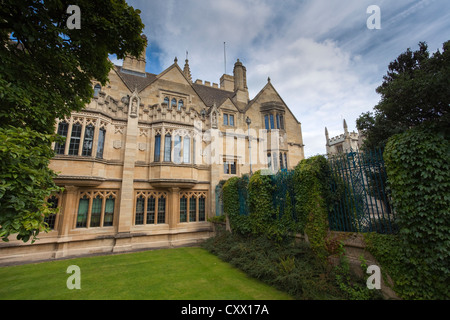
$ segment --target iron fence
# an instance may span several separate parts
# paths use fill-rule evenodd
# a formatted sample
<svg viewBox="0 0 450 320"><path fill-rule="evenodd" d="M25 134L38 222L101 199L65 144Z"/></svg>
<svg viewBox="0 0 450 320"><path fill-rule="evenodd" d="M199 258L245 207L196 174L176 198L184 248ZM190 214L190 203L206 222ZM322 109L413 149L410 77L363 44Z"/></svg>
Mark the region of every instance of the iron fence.
<svg viewBox="0 0 450 320"><path fill-rule="evenodd" d="M333 179L331 185L332 192L338 195L335 199L329 214L329 221L330 229L336 231L359 232L396 233L398 229L395 220L395 213L392 207L389 191L386 187L386 181L387 179L382 150L378 150L361 152L352 152L344 153L328 157Z"/></svg>

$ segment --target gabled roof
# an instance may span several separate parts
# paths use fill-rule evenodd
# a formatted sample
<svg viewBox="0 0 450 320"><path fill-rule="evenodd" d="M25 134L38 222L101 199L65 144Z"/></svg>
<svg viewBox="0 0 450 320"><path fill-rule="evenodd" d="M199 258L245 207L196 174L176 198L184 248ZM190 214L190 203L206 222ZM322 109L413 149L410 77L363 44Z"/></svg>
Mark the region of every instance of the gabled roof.
<svg viewBox="0 0 450 320"><path fill-rule="evenodd" d="M140 92L174 68L179 68L180 74L185 75L176 63L175 63L158 75L149 73L141 74L124 69L120 66L114 66L115 71L127 87L132 93L136 88L138 92ZM229 97L231 100L235 93L212 87L200 84L191 83L187 78L186 81L191 84L191 85L194 90L207 107L212 107L215 102L218 107L225 102Z"/></svg>
<svg viewBox="0 0 450 320"><path fill-rule="evenodd" d="M299 123L300 123L297 119L293 113L281 97L280 95L270 81L270 78L269 78L267 83L263 88L248 104L245 109L245 113L246 112L251 108L254 103L256 103L259 98L263 93L265 91L269 89L269 88L273 90L276 94L280 101L284 104L285 108L289 111L295 120Z"/></svg>
<svg viewBox="0 0 450 320"><path fill-rule="evenodd" d="M207 107L212 107L215 102L217 106L221 105L229 98L231 100L235 93L234 92L226 91L221 89L208 86L200 84L193 83L192 85L194 89L203 101Z"/></svg>
<svg viewBox="0 0 450 320"><path fill-rule="evenodd" d="M140 74L124 69L120 66L114 66L115 71L125 84L132 93L136 88L139 93L149 85L157 79L156 75L150 73Z"/></svg>

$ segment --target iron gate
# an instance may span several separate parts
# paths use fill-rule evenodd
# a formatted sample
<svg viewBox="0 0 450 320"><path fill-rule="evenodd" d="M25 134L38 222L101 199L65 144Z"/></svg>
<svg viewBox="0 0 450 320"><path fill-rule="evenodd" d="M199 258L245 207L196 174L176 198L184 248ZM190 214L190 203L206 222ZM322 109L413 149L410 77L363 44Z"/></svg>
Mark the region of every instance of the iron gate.
<svg viewBox="0 0 450 320"><path fill-rule="evenodd" d="M328 157L329 162L333 177L331 185L332 190L336 197L329 215L329 221L330 229L336 231L359 232L396 233L397 229L395 221L395 214L391 204L389 192L386 188L386 181L387 177L382 154L382 150L377 150L373 151L344 153Z"/></svg>

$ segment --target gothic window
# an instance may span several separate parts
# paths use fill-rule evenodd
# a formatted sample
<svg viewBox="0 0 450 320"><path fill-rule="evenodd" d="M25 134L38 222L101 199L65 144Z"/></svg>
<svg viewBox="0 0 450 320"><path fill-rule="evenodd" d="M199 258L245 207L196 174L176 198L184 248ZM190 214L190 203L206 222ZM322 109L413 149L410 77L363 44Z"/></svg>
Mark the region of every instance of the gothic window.
<svg viewBox="0 0 450 320"><path fill-rule="evenodd" d="M144 222L144 211L145 199L142 195L137 198L136 205L135 224L136 225L142 225Z"/></svg>
<svg viewBox="0 0 450 320"><path fill-rule="evenodd" d="M181 140L182 140L181 136L177 135L175 136L174 145L174 163L175 163L179 164L181 161Z"/></svg>
<svg viewBox="0 0 450 320"><path fill-rule="evenodd" d="M172 149L171 142L172 138L170 134L166 134L165 138L164 149L164 161L166 162L170 162L171 160L171 147Z"/></svg>
<svg viewBox="0 0 450 320"><path fill-rule="evenodd" d="M189 222L195 222L196 220L196 215L197 207L196 209L197 203L196 204L197 197L196 199L195 195L192 195L192 196L189 201Z"/></svg>
<svg viewBox="0 0 450 320"><path fill-rule="evenodd" d="M59 123L58 126L57 134L65 138L67 137L68 129L68 123L65 121L63 121ZM55 144L55 153L58 154L64 154L65 150L65 141L61 143L57 142Z"/></svg>
<svg viewBox="0 0 450 320"><path fill-rule="evenodd" d="M113 225L114 208L115 198L115 192L102 191L98 192L87 191L81 194L82 196L79 201L78 211L76 224L76 228L95 227L104 227Z"/></svg>
<svg viewBox="0 0 450 320"><path fill-rule="evenodd" d="M85 129L85 133L83 143L82 156L91 156L92 154L92 150L94 134L94 126L91 124L89 124Z"/></svg>
<svg viewBox="0 0 450 320"><path fill-rule="evenodd" d="M206 217L206 200L204 196L202 194L199 199L199 221L205 221Z"/></svg>
<svg viewBox="0 0 450 320"><path fill-rule="evenodd" d="M170 98L166 97L164 99L164 103L168 106L166 107L170 107L169 103L169 99Z"/></svg>
<svg viewBox="0 0 450 320"><path fill-rule="evenodd" d="M284 130L284 118L282 114L280 114L279 118L280 124L279 129L280 129Z"/></svg>
<svg viewBox="0 0 450 320"><path fill-rule="evenodd" d="M267 115L264 116L265 125L265 129L268 130L270 129L269 124L269 116Z"/></svg>
<svg viewBox="0 0 450 320"><path fill-rule="evenodd" d="M161 196L158 200L158 212L157 223L159 224L163 224L165 223L166 207L166 198L163 196Z"/></svg>
<svg viewBox="0 0 450 320"><path fill-rule="evenodd" d="M155 199L153 196L149 196L147 200L147 224L154 224L155 222Z"/></svg>
<svg viewBox="0 0 450 320"><path fill-rule="evenodd" d="M180 222L189 222L206 221L206 199L205 192L182 192L180 195Z"/></svg>
<svg viewBox="0 0 450 320"><path fill-rule="evenodd" d="M161 135L159 134L155 136L155 145L154 156L154 160L155 162L159 162L160 160L161 142Z"/></svg>
<svg viewBox="0 0 450 320"><path fill-rule="evenodd" d="M280 165L280 169L284 169L283 155L284 154L280 152L279 157Z"/></svg>
<svg viewBox="0 0 450 320"><path fill-rule="evenodd" d="M99 132L98 141L96 158L101 159L103 159L104 143L105 143L106 129L102 128L100 128Z"/></svg>
<svg viewBox="0 0 450 320"><path fill-rule="evenodd" d="M135 225L146 225L163 224L165 223L166 207L166 200L165 196L161 192L153 191L139 191L136 196L135 219ZM161 196L157 195L161 193Z"/></svg>
<svg viewBox="0 0 450 320"><path fill-rule="evenodd" d="M104 217L104 221L103 226L112 226L113 224L114 210L115 200L112 195L106 199L105 204Z"/></svg>
<svg viewBox="0 0 450 320"><path fill-rule="evenodd" d="M190 142L191 140L189 136L185 136L184 138L183 153L183 162L186 163L190 163Z"/></svg>
<svg viewBox="0 0 450 320"><path fill-rule="evenodd" d="M278 171L278 155L275 151L273 154L273 160L272 165L273 163L273 169L274 171Z"/></svg>
<svg viewBox="0 0 450 320"><path fill-rule="evenodd" d="M98 97L100 90L101 92L101 88L100 84L96 84L94 87L94 97Z"/></svg>
<svg viewBox="0 0 450 320"><path fill-rule="evenodd" d="M82 125L78 123L74 123L72 127L71 140L70 138L69 150L68 154L71 155L78 155L78 152L80 144L81 133L82 129Z"/></svg>
<svg viewBox="0 0 450 320"><path fill-rule="evenodd" d="M171 108L175 108L173 109L177 108L177 101L174 97L171 101Z"/></svg>
<svg viewBox="0 0 450 320"><path fill-rule="evenodd" d="M270 129L275 129L274 120L273 114L270 114Z"/></svg>
<svg viewBox="0 0 450 320"><path fill-rule="evenodd" d="M100 225L101 214L102 208L102 199L98 194L93 200L92 204L91 213L90 223L90 227L99 227Z"/></svg>
<svg viewBox="0 0 450 320"><path fill-rule="evenodd" d="M187 198L184 196L180 198L180 222L187 222Z"/></svg>
<svg viewBox="0 0 450 320"><path fill-rule="evenodd" d="M78 228L82 228L86 227L88 213L89 207L89 198L85 195L80 199L79 204L77 219L76 226Z"/></svg>
<svg viewBox="0 0 450 320"><path fill-rule="evenodd" d="M184 105L183 100L180 99L178 102L178 110L182 110L181 109Z"/></svg>

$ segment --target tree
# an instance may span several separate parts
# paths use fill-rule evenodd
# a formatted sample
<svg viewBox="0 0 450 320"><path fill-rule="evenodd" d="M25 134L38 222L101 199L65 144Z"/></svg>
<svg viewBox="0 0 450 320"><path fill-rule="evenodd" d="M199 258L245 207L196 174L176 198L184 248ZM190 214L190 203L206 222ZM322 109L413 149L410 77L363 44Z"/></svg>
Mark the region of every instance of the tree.
<svg viewBox="0 0 450 320"><path fill-rule="evenodd" d="M128 54L138 56L144 48L146 40L141 34L144 27L139 15L140 11L130 6L123 0L106 0L98 1L80 0L76 1L56 0L3 0L0 9L0 184L0 237L5 241L11 233L18 233L18 238L26 242L30 237L33 241L39 232L46 229L43 216L50 212L45 203L45 198L53 192L60 190L53 182L54 172L47 167L52 156L51 143L58 138L54 135L55 119L70 116L71 112L82 110L94 94L91 79L95 79L106 85L108 74L113 66L108 59L108 54L116 54L119 59ZM72 12L67 13L69 5L77 5L80 9L80 29L71 29L67 28L67 20L72 16Z"/></svg>
<svg viewBox="0 0 450 320"><path fill-rule="evenodd" d="M374 108L374 113L370 112L364 113L356 120L358 130L364 134L365 138L364 147L368 148L383 147L392 135L404 132L408 129L425 123L432 124L436 131L442 132L449 137L450 119L449 109L450 103L450 48L450 41L443 43L443 50L430 55L427 44L423 42L419 43L419 49L413 52L409 49L405 52L399 55L397 59L390 63L387 74L383 77L383 82L376 90L381 96L381 100Z"/></svg>

